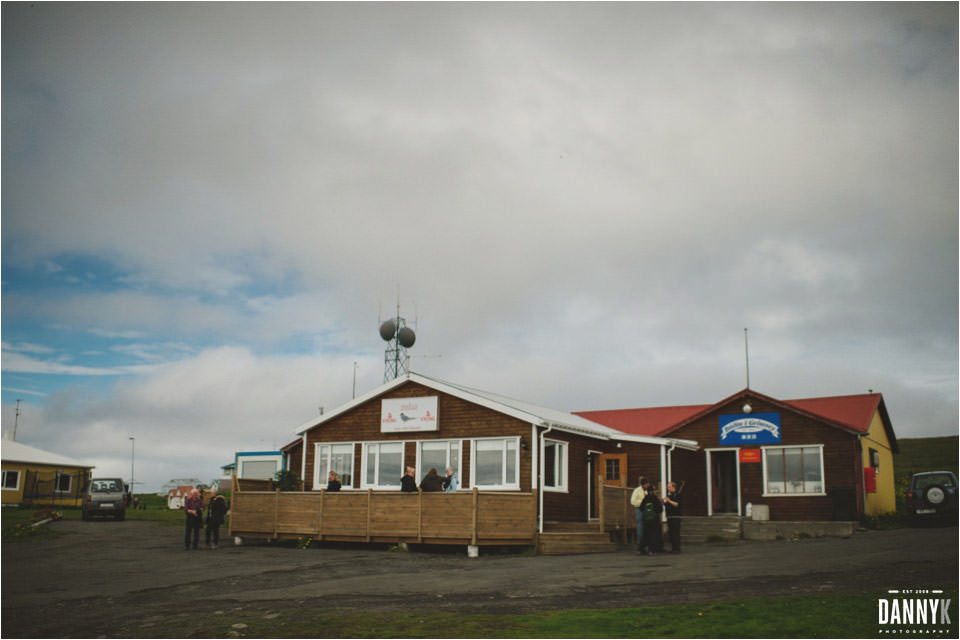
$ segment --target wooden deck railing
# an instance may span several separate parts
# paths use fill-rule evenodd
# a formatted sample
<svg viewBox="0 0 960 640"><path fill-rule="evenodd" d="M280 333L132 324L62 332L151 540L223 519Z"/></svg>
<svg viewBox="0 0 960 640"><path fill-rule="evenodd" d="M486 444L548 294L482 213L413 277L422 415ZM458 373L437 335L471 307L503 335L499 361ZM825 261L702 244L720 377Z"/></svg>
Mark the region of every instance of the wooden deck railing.
<svg viewBox="0 0 960 640"><path fill-rule="evenodd" d="M307 492L250 491L235 483L231 502L230 535L239 536L278 538L309 536L319 540L374 542L410 542L442 544L499 545L535 543L537 529L537 492L510 493L469 491L426 493L402 493L398 491L345 491L330 493L324 490Z"/></svg>

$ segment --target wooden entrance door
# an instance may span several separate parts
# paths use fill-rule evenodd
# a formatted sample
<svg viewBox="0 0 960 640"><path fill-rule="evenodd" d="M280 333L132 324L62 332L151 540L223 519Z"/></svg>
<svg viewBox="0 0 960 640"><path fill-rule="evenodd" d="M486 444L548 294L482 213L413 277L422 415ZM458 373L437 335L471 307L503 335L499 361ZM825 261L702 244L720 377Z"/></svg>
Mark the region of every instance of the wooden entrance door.
<svg viewBox="0 0 960 640"><path fill-rule="evenodd" d="M602 485L607 485L627 487L627 454L600 454L595 459L595 464L593 468L593 495L597 496L601 490ZM593 500L593 517L599 517L598 505L599 500Z"/></svg>

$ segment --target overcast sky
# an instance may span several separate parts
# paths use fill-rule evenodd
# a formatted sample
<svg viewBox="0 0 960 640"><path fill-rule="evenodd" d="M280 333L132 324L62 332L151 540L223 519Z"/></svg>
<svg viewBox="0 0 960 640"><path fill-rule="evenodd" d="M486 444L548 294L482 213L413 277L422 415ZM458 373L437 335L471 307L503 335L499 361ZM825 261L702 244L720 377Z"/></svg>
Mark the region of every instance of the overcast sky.
<svg viewBox="0 0 960 640"><path fill-rule="evenodd" d="M418 330L410 368L428 375L568 411L718 402L745 387L744 327L749 327L750 387L781 399L881 391L899 438L958 433L958 60L956 3L670 4L7 3L2 4L2 429L13 430L16 399L22 399L17 441L96 464L97 475L130 474L131 436L136 437L136 477L148 491L177 476L212 480L237 451L272 449L292 441L299 425L352 399L355 361L359 395L383 383L383 343L377 321L397 310Z"/></svg>

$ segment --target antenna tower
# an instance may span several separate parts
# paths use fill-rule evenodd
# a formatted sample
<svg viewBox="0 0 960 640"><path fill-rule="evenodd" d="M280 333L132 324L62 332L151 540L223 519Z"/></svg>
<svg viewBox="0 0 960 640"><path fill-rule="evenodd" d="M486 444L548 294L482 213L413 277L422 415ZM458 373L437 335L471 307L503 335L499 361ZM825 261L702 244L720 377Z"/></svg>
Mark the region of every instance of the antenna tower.
<svg viewBox="0 0 960 640"><path fill-rule="evenodd" d="M398 300L396 316L381 323L379 331L381 338L388 343L384 358L384 384L408 373L409 364L409 358L407 354L407 349L413 346L416 338L414 330L408 327L404 318L400 316L400 309Z"/></svg>

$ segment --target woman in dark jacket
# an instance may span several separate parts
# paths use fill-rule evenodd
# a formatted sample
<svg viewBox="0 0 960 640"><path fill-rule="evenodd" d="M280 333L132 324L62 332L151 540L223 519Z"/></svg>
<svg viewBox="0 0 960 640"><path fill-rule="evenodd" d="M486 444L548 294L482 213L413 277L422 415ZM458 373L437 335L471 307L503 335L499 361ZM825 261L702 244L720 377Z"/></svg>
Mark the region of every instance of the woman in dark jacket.
<svg viewBox="0 0 960 640"><path fill-rule="evenodd" d="M329 471L327 490L329 492L336 492L340 491L341 487L341 483L339 479L338 474L334 471Z"/></svg>
<svg viewBox="0 0 960 640"><path fill-rule="evenodd" d="M430 468L428 472L423 479L420 486L421 490L425 492L441 492L444 490L442 478L439 476L436 468Z"/></svg>

